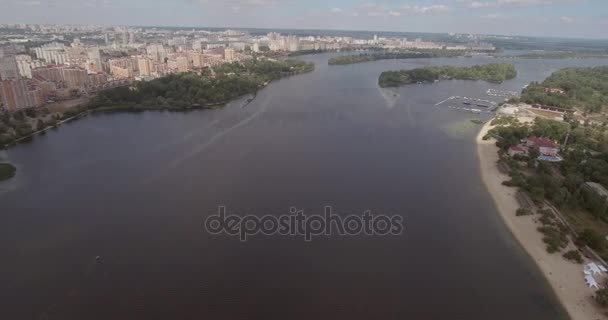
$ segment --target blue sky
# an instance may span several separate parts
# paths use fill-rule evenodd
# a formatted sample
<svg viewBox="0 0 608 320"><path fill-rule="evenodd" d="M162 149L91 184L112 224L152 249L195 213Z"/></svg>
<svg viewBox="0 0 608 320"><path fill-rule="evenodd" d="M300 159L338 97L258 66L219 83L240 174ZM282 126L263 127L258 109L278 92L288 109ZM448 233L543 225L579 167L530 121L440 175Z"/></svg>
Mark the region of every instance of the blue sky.
<svg viewBox="0 0 608 320"><path fill-rule="evenodd" d="M369 0L365 1L347 0L175 0L171 1L157 0L0 0L0 23L49 23L125 25L150 25L234 27L296 28L428 32L448 32L591 38L608 38L608 0Z"/></svg>

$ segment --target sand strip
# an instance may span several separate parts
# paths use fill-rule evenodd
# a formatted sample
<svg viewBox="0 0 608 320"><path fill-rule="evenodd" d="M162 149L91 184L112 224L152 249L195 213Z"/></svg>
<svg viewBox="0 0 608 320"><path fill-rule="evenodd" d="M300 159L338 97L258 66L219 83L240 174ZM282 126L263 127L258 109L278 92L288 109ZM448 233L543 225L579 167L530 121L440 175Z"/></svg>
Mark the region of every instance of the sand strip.
<svg viewBox="0 0 608 320"><path fill-rule="evenodd" d="M489 120L483 127L477 137L478 155L482 180L493 198L495 205L503 220L514 236L536 263L553 289L562 305L573 320L579 320L606 319L597 307L592 299L593 291L585 284L583 274L583 266L564 259L560 253L550 254L546 251L546 247L542 240L542 234L537 231L538 224L534 220L533 216L516 217L515 212L520 207L515 197L517 189L503 186L502 182L511 179L508 175L501 174L496 163L499 158L497 153L498 149L495 145L495 140L483 141L482 138L491 128Z"/></svg>

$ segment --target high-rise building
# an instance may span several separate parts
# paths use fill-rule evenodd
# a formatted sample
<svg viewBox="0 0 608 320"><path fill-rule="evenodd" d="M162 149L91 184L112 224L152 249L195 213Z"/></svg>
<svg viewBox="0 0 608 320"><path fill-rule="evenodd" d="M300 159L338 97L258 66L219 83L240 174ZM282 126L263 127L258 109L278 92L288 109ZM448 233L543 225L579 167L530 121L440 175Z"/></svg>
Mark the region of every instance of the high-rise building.
<svg viewBox="0 0 608 320"><path fill-rule="evenodd" d="M30 87L27 80L19 79L14 79L12 80L4 80L0 81L0 87L5 108L10 112L17 111L24 108L38 107L44 105L44 98L41 88Z"/></svg>
<svg viewBox="0 0 608 320"><path fill-rule="evenodd" d="M139 57L138 60L139 75L142 76L150 76L152 73L152 63L153 63L151 59L147 57Z"/></svg>
<svg viewBox="0 0 608 320"><path fill-rule="evenodd" d="M134 75L132 68L126 67L115 66L111 66L111 73L114 78L119 79L125 79L132 78Z"/></svg>
<svg viewBox="0 0 608 320"><path fill-rule="evenodd" d="M225 48L224 51L224 60L228 62L232 62L236 60L235 54L235 50L231 48Z"/></svg>
<svg viewBox="0 0 608 320"><path fill-rule="evenodd" d="M272 32L270 34L269 32L267 36L270 41L275 41L280 39L281 37L280 33Z"/></svg>
<svg viewBox="0 0 608 320"><path fill-rule="evenodd" d="M176 58L177 64L177 68L178 72L187 72L191 70L192 64L191 60L186 56L179 56Z"/></svg>
<svg viewBox="0 0 608 320"><path fill-rule="evenodd" d="M162 44L154 44L148 46L146 51L147 51L148 56L158 63L164 63L165 58L167 58L167 53L165 49Z"/></svg>
<svg viewBox="0 0 608 320"><path fill-rule="evenodd" d="M72 89L85 88L87 81L87 71L83 69L73 67L67 68L63 68L63 77L65 84L67 88Z"/></svg>
<svg viewBox="0 0 608 320"><path fill-rule="evenodd" d="M46 44L40 47L34 48L37 58L43 60L49 64L63 64L68 61L68 57L64 45L60 43L55 42L48 44ZM80 52L81 48L77 38L72 44L72 48L76 51Z"/></svg>
<svg viewBox="0 0 608 320"><path fill-rule="evenodd" d="M63 76L63 72L64 66L58 66L52 65L54 66L49 66L38 68L33 69L31 72L33 77L41 77L47 80L58 84L62 84L64 80Z"/></svg>
<svg viewBox="0 0 608 320"><path fill-rule="evenodd" d="M254 42L256 43L253 43L252 47L252 51L258 53L256 52L260 52L260 46L258 42Z"/></svg>
<svg viewBox="0 0 608 320"><path fill-rule="evenodd" d="M289 37L288 35L287 42L288 50L292 52L298 51L300 46L299 39L297 36L291 35Z"/></svg>
<svg viewBox="0 0 608 320"><path fill-rule="evenodd" d="M101 53L99 47L90 47L88 48L87 49L87 56L90 63L94 64L97 71L101 71L102 69L102 64Z"/></svg>
<svg viewBox="0 0 608 320"><path fill-rule="evenodd" d="M202 67L204 63L203 54L199 52L194 52L190 51L189 53L188 51L188 57L191 62L193 67L198 68Z"/></svg>
<svg viewBox="0 0 608 320"><path fill-rule="evenodd" d="M14 56L4 57L0 58L0 80L16 79L20 79L19 69L16 60Z"/></svg>
<svg viewBox="0 0 608 320"><path fill-rule="evenodd" d="M103 85L107 80L107 75L104 73L98 73L94 74L89 74L87 77L87 86L91 87L95 87Z"/></svg>
<svg viewBox="0 0 608 320"><path fill-rule="evenodd" d="M32 61L31 56L27 55L18 55L14 57L19 71L19 73L22 77L32 79L31 68Z"/></svg>
<svg viewBox="0 0 608 320"><path fill-rule="evenodd" d="M192 45L192 49L199 52L203 50L203 45L201 40L195 40Z"/></svg>

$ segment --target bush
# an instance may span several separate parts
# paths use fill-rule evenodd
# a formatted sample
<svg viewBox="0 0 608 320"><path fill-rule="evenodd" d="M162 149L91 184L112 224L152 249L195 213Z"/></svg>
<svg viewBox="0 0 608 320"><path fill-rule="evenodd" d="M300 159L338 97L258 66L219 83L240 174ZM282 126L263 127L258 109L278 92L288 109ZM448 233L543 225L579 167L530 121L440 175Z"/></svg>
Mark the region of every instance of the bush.
<svg viewBox="0 0 608 320"><path fill-rule="evenodd" d="M606 306L608 306L608 288L602 288L595 292L594 298L598 304L605 307Z"/></svg>
<svg viewBox="0 0 608 320"><path fill-rule="evenodd" d="M565 233L555 227L551 226L544 226L537 229L544 235L543 242L547 245L546 252L553 253L558 252L565 248L568 244L568 239Z"/></svg>
<svg viewBox="0 0 608 320"><path fill-rule="evenodd" d="M579 239L581 243L588 246L594 250L599 251L603 250L604 244L604 239L598 234L594 231L590 229L586 229L579 235Z"/></svg>
<svg viewBox="0 0 608 320"><path fill-rule="evenodd" d="M533 213L532 211L526 208L518 208L516 212L516 216L525 216L532 215Z"/></svg>
<svg viewBox="0 0 608 320"><path fill-rule="evenodd" d="M9 179L15 176L16 172L16 168L10 164L6 163L0 163L0 181Z"/></svg>
<svg viewBox="0 0 608 320"><path fill-rule="evenodd" d="M581 254L576 250L572 250L567 252L562 256L565 258L571 261L572 261L576 262L580 264L584 262L583 261Z"/></svg>

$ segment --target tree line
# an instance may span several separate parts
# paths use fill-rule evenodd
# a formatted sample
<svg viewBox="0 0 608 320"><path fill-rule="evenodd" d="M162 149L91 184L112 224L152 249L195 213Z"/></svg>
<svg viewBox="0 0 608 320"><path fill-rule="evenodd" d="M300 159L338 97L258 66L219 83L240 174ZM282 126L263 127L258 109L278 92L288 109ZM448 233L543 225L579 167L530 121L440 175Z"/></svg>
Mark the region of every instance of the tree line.
<svg viewBox="0 0 608 320"><path fill-rule="evenodd" d="M295 60L285 60L281 61L265 59L254 59L244 62L238 62L220 65L202 74L191 73L175 74L146 82L138 82L134 88L120 87L100 92L90 103L88 107L94 109L104 107L122 107L130 109L183 109L203 107L207 107L228 102L236 97L257 92L269 82L285 76L298 74L314 70L314 64Z"/></svg>
<svg viewBox="0 0 608 320"><path fill-rule="evenodd" d="M468 52L465 50L457 50L435 49L427 49L429 50L406 51L390 51L374 53L364 53L357 55L348 55L333 57L328 60L328 65L345 65L366 62L381 60L398 59L432 58L447 57L456 57L463 56Z"/></svg>
<svg viewBox="0 0 608 320"><path fill-rule="evenodd" d="M580 109L585 112L601 112L604 107L608 105L608 67L596 67L594 68L567 68L555 72L541 83L533 82L522 92L520 101L530 104L539 104L552 106L567 109ZM555 89L553 93L549 88L558 88L564 91L562 93Z"/></svg>
<svg viewBox="0 0 608 320"><path fill-rule="evenodd" d="M379 85L382 87L396 87L402 85L418 83L426 83L441 80L459 79L462 80L481 80L494 83L500 83L515 78L517 74L515 67L511 64L495 64L476 65L471 67L441 66L427 66L410 70L388 71L382 72L379 78Z"/></svg>

